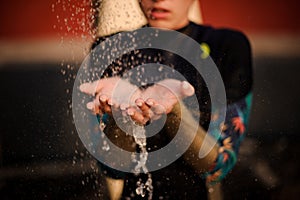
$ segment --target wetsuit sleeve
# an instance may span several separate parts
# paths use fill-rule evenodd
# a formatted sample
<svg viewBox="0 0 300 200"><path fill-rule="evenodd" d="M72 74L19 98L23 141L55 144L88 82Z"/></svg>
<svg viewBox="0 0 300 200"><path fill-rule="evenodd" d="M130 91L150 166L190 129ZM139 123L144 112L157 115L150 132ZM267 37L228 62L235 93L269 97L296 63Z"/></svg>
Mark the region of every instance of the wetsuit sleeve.
<svg viewBox="0 0 300 200"><path fill-rule="evenodd" d="M251 107L252 93L250 93L240 100L227 106L225 122L221 124L221 127L215 127L209 134L213 135L218 142L220 147L219 148L218 156L216 160L212 166L211 166L209 171L205 173L205 177L207 182L212 184L221 181L230 171L236 163L239 149L241 143L245 136L248 124L249 115ZM218 121L219 117L218 112L214 112L212 115L212 119L211 123L220 124ZM215 133L221 131L221 135Z"/></svg>
<svg viewBox="0 0 300 200"><path fill-rule="evenodd" d="M251 87L252 89L252 62L250 46L246 37L242 33L229 31L221 34L227 36L223 43L224 47L224 56L222 60L222 67L220 69L226 90L227 100L227 105L225 122L221 122L221 127L217 126L213 126L215 128L209 132L218 142L220 147L219 148L218 156L215 162L210 169L205 175L206 181L211 184L221 181L235 165L237 161L237 157L241 141L242 141L245 136L247 128L252 99ZM218 111L212 112L211 123L220 124ZM217 134L221 132L221 134Z"/></svg>

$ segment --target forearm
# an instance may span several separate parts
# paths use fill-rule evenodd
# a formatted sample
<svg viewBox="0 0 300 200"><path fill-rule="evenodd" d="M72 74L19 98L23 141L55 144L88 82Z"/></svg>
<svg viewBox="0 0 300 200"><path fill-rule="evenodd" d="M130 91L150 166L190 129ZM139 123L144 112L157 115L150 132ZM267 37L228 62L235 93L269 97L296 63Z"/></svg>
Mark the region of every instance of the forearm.
<svg viewBox="0 0 300 200"><path fill-rule="evenodd" d="M242 99L233 103L228 105L226 111L226 119L222 128L220 137L216 138L220 146L218 154L218 157L209 172L205 174L206 179L208 183L216 183L222 180L234 166L237 161L237 157L240 144L245 136L248 122L252 99L252 94L250 93ZM211 123L214 123L220 120L218 117L214 117ZM218 113L213 113L213 115L219 116ZM210 131L209 134L213 135L214 129L211 133Z"/></svg>
<svg viewBox="0 0 300 200"><path fill-rule="evenodd" d="M170 137L174 137L180 127L183 131L183 139L192 139L192 143L184 154L183 157L196 171L200 172L204 172L208 171L211 166L215 161L218 155L218 145L214 138L210 137L204 129L200 126L198 122L196 122L192 115L186 107L182 104L177 103L171 113L169 113L167 119L165 128L166 132ZM199 158L199 151L202 146L208 150L208 154L202 158ZM194 131L196 131L195 137L194 135ZM189 138L193 136L195 138Z"/></svg>

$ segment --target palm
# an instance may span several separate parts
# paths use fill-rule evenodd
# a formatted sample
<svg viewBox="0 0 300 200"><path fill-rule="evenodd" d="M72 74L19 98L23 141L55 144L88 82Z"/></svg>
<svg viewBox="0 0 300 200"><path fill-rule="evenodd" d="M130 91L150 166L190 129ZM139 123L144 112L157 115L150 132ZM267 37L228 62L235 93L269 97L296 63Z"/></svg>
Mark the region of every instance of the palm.
<svg viewBox="0 0 300 200"><path fill-rule="evenodd" d="M194 88L189 84L186 82L182 82L178 80L172 79L166 79L164 80L159 82L153 86L146 89L142 94L142 98L146 100L146 99L150 98L154 99L156 103L162 105L165 109L166 113L169 113L177 102L187 96L191 96L194 92Z"/></svg>
<svg viewBox="0 0 300 200"><path fill-rule="evenodd" d="M138 98L140 92L137 87L131 84L127 81L118 77L114 77L110 78L106 78L95 81L91 83L85 83L80 86L80 90L85 93L98 97L104 95L109 99L110 99L116 103L121 103Z"/></svg>
<svg viewBox="0 0 300 200"><path fill-rule="evenodd" d="M94 101L89 103L88 104L89 109L94 110L97 114L99 110L100 100L100 99L104 99L104 101L112 105L119 106L123 104L132 105L134 104L135 99L139 98L141 94L140 90L135 86L131 84L127 81L118 77L113 77L111 78L106 78L95 81L91 83L85 83L81 85L80 86L80 90L85 93L96 97Z"/></svg>

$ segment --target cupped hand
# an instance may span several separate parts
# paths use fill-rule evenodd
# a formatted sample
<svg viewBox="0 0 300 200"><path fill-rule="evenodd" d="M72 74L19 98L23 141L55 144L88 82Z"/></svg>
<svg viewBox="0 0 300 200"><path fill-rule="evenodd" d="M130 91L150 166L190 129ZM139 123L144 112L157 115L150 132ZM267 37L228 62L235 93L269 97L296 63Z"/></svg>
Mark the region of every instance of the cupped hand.
<svg viewBox="0 0 300 200"><path fill-rule="evenodd" d="M94 112L95 114L99 114L106 113L111 114L113 108L125 110L131 105L134 105L135 100L141 96L141 92L137 86L133 85L126 80L119 77L112 77L110 78L105 78L89 83L84 83L80 85L80 91L89 95L95 96L94 101L87 103L87 108Z"/></svg>
<svg viewBox="0 0 300 200"><path fill-rule="evenodd" d="M146 124L150 120L155 120L159 118L163 114L167 114L171 112L176 103L185 98L194 94L194 89L192 85L185 81L181 81L174 79L165 79L148 88L142 92L142 96L135 101L136 105L139 109L132 106L127 110L127 114L131 116L134 121L140 124Z"/></svg>

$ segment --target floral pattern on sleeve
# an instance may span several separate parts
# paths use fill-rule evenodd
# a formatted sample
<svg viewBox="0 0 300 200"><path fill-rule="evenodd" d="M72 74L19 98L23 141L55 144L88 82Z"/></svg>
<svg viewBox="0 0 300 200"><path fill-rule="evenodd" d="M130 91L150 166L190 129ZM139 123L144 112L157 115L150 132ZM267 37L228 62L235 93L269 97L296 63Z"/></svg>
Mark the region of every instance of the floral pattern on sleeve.
<svg viewBox="0 0 300 200"><path fill-rule="evenodd" d="M215 112L212 114L211 121L213 128L209 133L218 141L219 145L219 152L218 156L216 160L208 172L204 174L207 184L214 184L221 181L231 170L237 162L237 156L240 144L243 139L244 139L247 128L252 99L252 95L250 92L246 97L238 101L227 106L225 122L221 123L219 117L218 112ZM221 129L221 134L218 133Z"/></svg>

